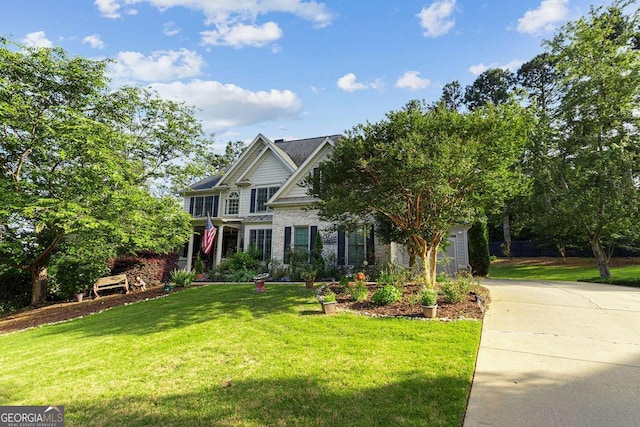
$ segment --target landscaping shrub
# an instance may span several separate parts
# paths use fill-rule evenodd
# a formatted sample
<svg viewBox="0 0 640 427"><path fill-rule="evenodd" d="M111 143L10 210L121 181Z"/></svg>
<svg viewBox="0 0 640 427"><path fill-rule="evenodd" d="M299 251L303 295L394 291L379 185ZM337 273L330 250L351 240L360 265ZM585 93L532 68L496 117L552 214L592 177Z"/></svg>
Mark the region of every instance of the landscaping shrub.
<svg viewBox="0 0 640 427"><path fill-rule="evenodd" d="M192 284L196 277L196 273L193 271L188 271L185 269L174 269L171 274L171 281L177 286L187 287Z"/></svg>
<svg viewBox="0 0 640 427"><path fill-rule="evenodd" d="M283 265L280 261L276 259L272 259L269 265L269 273L270 277L274 280L280 280L289 275L289 269Z"/></svg>
<svg viewBox="0 0 640 427"><path fill-rule="evenodd" d="M395 286L391 285L387 285L382 288L378 290L373 294L372 299L373 303L379 306L383 306L392 304L402 299L402 291Z"/></svg>
<svg viewBox="0 0 640 427"><path fill-rule="evenodd" d="M98 258L94 259L90 257L79 258L74 256L64 256L56 260L52 268L56 282L59 284L60 296L65 299L71 299L75 293L83 293L96 282L98 278L109 275L110 271L108 264L105 261Z"/></svg>
<svg viewBox="0 0 640 427"><path fill-rule="evenodd" d="M453 281L447 280L442 283L441 288L446 302L451 303L457 303L463 301L468 295L472 285L475 283L473 278L469 272L462 272Z"/></svg>
<svg viewBox="0 0 640 427"><path fill-rule="evenodd" d="M259 258L260 255L258 250L253 246L244 251L236 252L233 256L224 261L220 268L223 271L228 271L228 274L232 274L238 271L249 271L252 278L257 272L261 265Z"/></svg>
<svg viewBox="0 0 640 427"><path fill-rule="evenodd" d="M225 276L227 280L238 283L243 282L252 281L255 274L255 270L241 269L233 270L228 272Z"/></svg>
<svg viewBox="0 0 640 427"><path fill-rule="evenodd" d="M303 249L289 250L286 256L286 261L289 266L292 281L293 280L301 280L301 271L304 265L306 265L309 261L309 252Z"/></svg>
<svg viewBox="0 0 640 427"><path fill-rule="evenodd" d="M393 285L394 286L401 287L405 285L410 279L411 275L410 271L406 268L396 263L385 263L381 268L378 277L377 282L379 286Z"/></svg>
<svg viewBox="0 0 640 427"><path fill-rule="evenodd" d="M27 306L30 304L32 287L31 286L31 276L29 272L7 267L0 267L0 315L8 313Z"/></svg>
<svg viewBox="0 0 640 427"><path fill-rule="evenodd" d="M315 237L314 246L310 254L310 261L312 265L314 270L316 270L318 277L324 277L325 273L325 261L323 257L323 245L322 238L320 232L317 232Z"/></svg>
<svg viewBox="0 0 640 427"><path fill-rule="evenodd" d="M471 229L468 231L469 247L469 262L473 275L485 277L489 274L490 260L488 234L486 221L478 221L472 225Z"/></svg>

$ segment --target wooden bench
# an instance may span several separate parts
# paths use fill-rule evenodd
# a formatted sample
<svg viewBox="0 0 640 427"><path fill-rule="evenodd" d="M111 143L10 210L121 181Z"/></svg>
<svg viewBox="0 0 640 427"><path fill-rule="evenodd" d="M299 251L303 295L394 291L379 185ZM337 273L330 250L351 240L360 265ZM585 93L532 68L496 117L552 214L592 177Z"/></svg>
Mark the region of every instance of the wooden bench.
<svg viewBox="0 0 640 427"><path fill-rule="evenodd" d="M93 292L96 297L99 297L98 291L101 290L121 288L124 288L125 292L129 294L129 285L126 274L122 274L118 275L105 277L98 279L95 283L93 287Z"/></svg>

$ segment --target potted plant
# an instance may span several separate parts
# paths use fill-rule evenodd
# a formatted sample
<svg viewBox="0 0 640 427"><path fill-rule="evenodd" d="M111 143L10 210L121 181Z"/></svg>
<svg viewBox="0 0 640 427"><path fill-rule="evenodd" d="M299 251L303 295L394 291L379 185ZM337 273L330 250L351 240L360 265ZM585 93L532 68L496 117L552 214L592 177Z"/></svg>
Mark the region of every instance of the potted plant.
<svg viewBox="0 0 640 427"><path fill-rule="evenodd" d="M424 315L427 318L435 318L437 310L437 300L438 294L436 290L424 288L418 293L418 299L422 306Z"/></svg>
<svg viewBox="0 0 640 427"><path fill-rule="evenodd" d="M307 288L313 288L314 286L314 282L317 274L317 270L311 265L310 264L306 264L301 268L300 273L301 278L304 280Z"/></svg>
<svg viewBox="0 0 640 427"><path fill-rule="evenodd" d="M337 303L336 298L336 294L332 291L330 289L326 288L319 296L318 298L322 306L323 312L325 314L331 314L335 313Z"/></svg>
<svg viewBox="0 0 640 427"><path fill-rule="evenodd" d="M200 280L204 278L204 265L200 256L199 252L195 261L193 270L196 276L196 280Z"/></svg>

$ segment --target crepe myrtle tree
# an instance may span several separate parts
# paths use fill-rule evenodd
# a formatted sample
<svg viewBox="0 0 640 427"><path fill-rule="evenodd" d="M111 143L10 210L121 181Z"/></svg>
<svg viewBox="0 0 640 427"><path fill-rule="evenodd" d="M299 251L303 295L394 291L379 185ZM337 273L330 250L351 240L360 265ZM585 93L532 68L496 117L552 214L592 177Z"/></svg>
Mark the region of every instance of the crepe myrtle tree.
<svg viewBox="0 0 640 427"><path fill-rule="evenodd" d="M181 169L176 159L186 159L203 151L205 140L200 124L193 118L192 110L182 104L160 99L150 91L139 88L121 88L115 93L108 91L106 69L107 61L70 57L61 48L30 48L0 38L0 201L0 264L31 273L32 280L32 304L44 302L47 290L47 270L53 254L70 246L84 244L95 235L101 235L94 243L103 242L121 253L142 249L167 251L182 244L188 237L191 222L174 197L153 195L150 190L159 179L169 179Z"/></svg>
<svg viewBox="0 0 640 427"><path fill-rule="evenodd" d="M413 100L397 111L390 111L381 122L360 124L346 132L346 136L337 142L330 157L319 165L320 179L313 185L313 177L308 178L309 193L319 198L316 204L321 218L344 224L371 217L385 217L397 230L422 262L422 274L425 284L434 287L437 251L440 244L454 224L472 222L479 214L479 206L502 206L502 200L511 195L511 189L521 187L513 184L523 178L515 165L523 152L533 117L516 102L479 107L470 112L461 113L441 104L430 106L423 102Z"/></svg>

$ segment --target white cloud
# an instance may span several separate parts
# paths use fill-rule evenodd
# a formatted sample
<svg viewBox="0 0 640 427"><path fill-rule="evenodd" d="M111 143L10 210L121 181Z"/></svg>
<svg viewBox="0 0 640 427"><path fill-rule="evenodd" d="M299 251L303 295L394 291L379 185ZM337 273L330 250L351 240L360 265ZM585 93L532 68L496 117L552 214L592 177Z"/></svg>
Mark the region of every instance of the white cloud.
<svg viewBox="0 0 640 427"><path fill-rule="evenodd" d="M406 71L403 75L399 77L395 84L396 87L401 88L407 88L415 90L423 89L427 87L431 84L430 80L426 78L420 78L420 72L416 71Z"/></svg>
<svg viewBox="0 0 640 427"><path fill-rule="evenodd" d="M205 15L207 23L228 26L242 22L255 22L257 16L274 12L279 13L289 13L300 17L306 20L313 22L315 27L325 27L331 24L334 16L324 3L320 3L314 0L308 1L298 0L167 0L95 0L96 5L104 17L115 18L120 16L119 10L122 5L129 5L146 2L162 11L173 7L183 7L201 12Z"/></svg>
<svg viewBox="0 0 640 427"><path fill-rule="evenodd" d="M158 83L150 85L155 89L165 98L181 100L190 105L196 105L198 110L196 114L203 122L206 129L210 131L222 132L231 127L250 125L279 119L296 117L301 112L301 102L297 95L289 90L251 91L232 84L225 84L215 81L205 81L196 79L188 83L177 82L169 83Z"/></svg>
<svg viewBox="0 0 640 427"><path fill-rule="evenodd" d="M167 36L173 36L178 34L181 32L181 28L176 25L175 23L171 22L166 22L163 26L163 33Z"/></svg>
<svg viewBox="0 0 640 427"><path fill-rule="evenodd" d="M220 27L216 30L210 31L204 31L200 33L204 44L230 46L238 48L244 46L262 47L282 37L282 31L276 22L268 22L260 26L253 24L247 25L242 23L232 27Z"/></svg>
<svg viewBox="0 0 640 427"><path fill-rule="evenodd" d="M115 77L129 79L144 81L165 81L173 79L179 79L197 76L201 73L201 69L205 64L204 60L197 52L186 49L182 49L178 51L171 50L169 51L157 51L148 56L138 52L119 52L116 57L116 63L111 65L111 69Z"/></svg>
<svg viewBox="0 0 640 427"><path fill-rule="evenodd" d="M94 3L97 7L100 12L104 17L114 19L122 17L120 11L123 5L128 6L139 3L139 0L95 0ZM138 11L129 7L123 11L128 15L136 15Z"/></svg>
<svg viewBox="0 0 640 427"><path fill-rule="evenodd" d="M92 34L94 35L90 35L83 38L82 43L87 43L93 48L99 49L103 49L104 47L104 43L101 39L101 37L97 34Z"/></svg>
<svg viewBox="0 0 640 427"><path fill-rule="evenodd" d="M468 70L474 75L476 76L484 72L489 69L494 68L500 68L506 70L513 71L511 72L516 72L524 62L520 60L513 60L508 63L501 65L497 63L493 63L488 65L482 63L475 65L470 66Z"/></svg>
<svg viewBox="0 0 640 427"><path fill-rule="evenodd" d="M51 41L47 39L44 31L39 31L35 32L29 33L21 40L26 46L35 47L52 47L53 45Z"/></svg>
<svg viewBox="0 0 640 427"><path fill-rule="evenodd" d="M553 30L556 24L562 21L567 17L568 11L567 5L569 0L542 0L540 6L536 9L527 11L522 18L519 19L517 28L518 32L525 33L534 34L541 30L548 31Z"/></svg>
<svg viewBox="0 0 640 427"><path fill-rule="evenodd" d="M357 76L353 73L349 73L338 79L337 86L341 89L347 92L353 92L359 90L367 89L368 85L361 83L357 82Z"/></svg>
<svg viewBox="0 0 640 427"><path fill-rule="evenodd" d="M423 29L423 35L427 37L435 37L446 34L455 24L455 20L450 18L454 11L456 3L456 0L437 0L428 7L423 7L421 11L417 16L420 20L420 24Z"/></svg>

